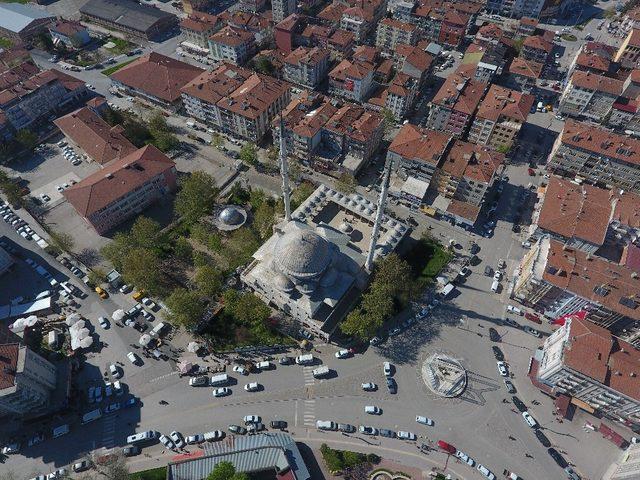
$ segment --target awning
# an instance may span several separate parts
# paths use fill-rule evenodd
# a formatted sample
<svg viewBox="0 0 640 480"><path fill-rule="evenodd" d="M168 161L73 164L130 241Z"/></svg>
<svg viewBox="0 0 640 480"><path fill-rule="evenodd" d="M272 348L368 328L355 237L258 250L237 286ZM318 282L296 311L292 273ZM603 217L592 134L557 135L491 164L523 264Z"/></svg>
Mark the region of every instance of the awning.
<svg viewBox="0 0 640 480"><path fill-rule="evenodd" d="M416 198L421 201L423 200L426 194L429 187L429 182L424 181L419 179L415 177L409 176L402 186L401 189L402 192Z"/></svg>
<svg viewBox="0 0 640 480"><path fill-rule="evenodd" d="M581 400L574 397L571 398L571 403L584 410L592 414L596 411L595 410L592 406L585 402Z"/></svg>

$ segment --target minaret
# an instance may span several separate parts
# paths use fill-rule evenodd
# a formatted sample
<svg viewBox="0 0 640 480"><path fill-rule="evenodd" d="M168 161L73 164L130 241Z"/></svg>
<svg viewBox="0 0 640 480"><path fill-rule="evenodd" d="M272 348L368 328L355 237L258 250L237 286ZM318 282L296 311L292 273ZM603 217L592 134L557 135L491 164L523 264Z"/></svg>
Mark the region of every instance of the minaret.
<svg viewBox="0 0 640 480"><path fill-rule="evenodd" d="M291 221L290 192L288 173L288 165L284 137L284 124L282 114L280 112L280 140L279 144L280 150L279 154L280 158L279 160L282 179L282 187L285 211L285 219L287 222Z"/></svg>
<svg viewBox="0 0 640 480"><path fill-rule="evenodd" d="M371 238L368 255L365 263L365 267L367 271L371 272L376 247L380 231L380 226L386 205L387 196L391 172L393 161L387 158L385 168L384 176L378 201L377 209L373 228Z"/></svg>

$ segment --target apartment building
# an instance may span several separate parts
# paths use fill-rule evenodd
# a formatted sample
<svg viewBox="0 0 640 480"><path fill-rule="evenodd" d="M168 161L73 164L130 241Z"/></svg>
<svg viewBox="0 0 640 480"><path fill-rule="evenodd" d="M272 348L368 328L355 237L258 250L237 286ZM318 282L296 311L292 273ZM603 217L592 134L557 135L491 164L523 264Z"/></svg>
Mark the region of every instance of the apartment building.
<svg viewBox="0 0 640 480"><path fill-rule="evenodd" d="M387 3L387 8L393 18L399 21L404 22L413 22L412 14L418 2L415 0L389 0Z"/></svg>
<svg viewBox="0 0 640 480"><path fill-rule="evenodd" d="M368 36L375 24L374 16L374 12L372 8L368 6L353 6L344 10L340 23L340 28L346 31L352 32L354 34L356 43L361 44Z"/></svg>
<svg viewBox="0 0 640 480"><path fill-rule="evenodd" d="M304 91L302 95L292 100L282 113L284 129L284 141L287 154L295 157L307 164L311 161L313 154L321 144L323 128L338 110L339 103L320 94ZM280 130L280 120L277 116L272 123L274 134L274 139L279 139L282 134Z"/></svg>
<svg viewBox="0 0 640 480"><path fill-rule="evenodd" d="M446 198L458 200L477 207L481 206L487 193L492 186L504 162L504 155L482 146L460 140L454 139L442 161L441 166L437 169L434 180L435 186L439 194ZM475 223L475 217L471 223Z"/></svg>
<svg viewBox="0 0 640 480"><path fill-rule="evenodd" d="M380 114L366 110L362 107L351 104L347 104L340 107L328 121L325 125L322 132L322 147L325 157L334 159L335 163L340 162L341 170L355 175L368 164L378 149L383 136L384 124L383 118Z"/></svg>
<svg viewBox="0 0 640 480"><path fill-rule="evenodd" d="M209 50L209 38L223 27L224 24L217 15L213 15L202 12L194 12L180 22L180 29L185 41L197 46L207 51Z"/></svg>
<svg viewBox="0 0 640 480"><path fill-rule="evenodd" d="M406 181L410 176L429 185L438 167L442 162L451 141L451 135L442 132L431 130L408 123L402 126L390 145L387 152L387 161L393 162L394 169L399 177Z"/></svg>
<svg viewBox="0 0 640 480"><path fill-rule="evenodd" d="M64 191L63 195L89 225L102 235L128 219L139 214L150 205L158 201L176 189L176 172L175 163L154 146L148 145L128 155L107 164L100 170L82 180Z"/></svg>
<svg viewBox="0 0 640 480"><path fill-rule="evenodd" d="M465 134L484 95L487 85L471 79L459 69L448 77L431 102L431 108L427 122L427 127L431 129L448 132L457 137L461 137Z"/></svg>
<svg viewBox="0 0 640 480"><path fill-rule="evenodd" d="M273 21L277 23L282 21L290 15L297 11L297 2L294 0L272 0L271 3L272 11L272 15Z"/></svg>
<svg viewBox="0 0 640 480"><path fill-rule="evenodd" d="M376 47L386 50L394 52L399 44L410 45L415 45L418 39L418 31L416 26L410 23L403 22L389 18L384 18L378 25L376 35Z"/></svg>
<svg viewBox="0 0 640 480"><path fill-rule="evenodd" d="M596 184L615 186L636 193L640 192L640 141L594 126L568 119L561 134L557 138L551 151L547 165L548 170L563 176L575 177Z"/></svg>
<svg viewBox="0 0 640 480"><path fill-rule="evenodd" d="M640 295L640 287L636 272L627 265L615 263L578 249L573 248L547 236L542 236L523 257L514 284L512 296L520 302L554 320L582 310L589 312L588 320L615 333L631 327L640 319L639 301Z"/></svg>
<svg viewBox="0 0 640 480"><path fill-rule="evenodd" d="M243 29L226 26L213 35L209 37L209 54L212 59L219 61L223 61L232 63L236 65L242 65L252 58L256 50L255 38L253 33Z"/></svg>
<svg viewBox="0 0 640 480"><path fill-rule="evenodd" d="M417 80L419 88L423 86L430 72L434 57L419 47L402 44L398 44L394 50L394 65L397 72L403 73Z"/></svg>
<svg viewBox="0 0 640 480"><path fill-rule="evenodd" d="M469 73L472 79L489 84L494 82L503 72L508 54L508 50L504 43L484 43L480 44L476 43L472 43L467 49L463 61L463 66L470 68L473 64L474 68L472 75L470 70Z"/></svg>
<svg viewBox="0 0 640 480"><path fill-rule="evenodd" d="M637 68L640 57L640 29L632 28L623 42L620 46L614 58L614 61L619 63L626 68Z"/></svg>
<svg viewBox="0 0 640 480"><path fill-rule="evenodd" d="M12 340L8 339L0 345L0 417L9 416L13 418L17 418L40 415L46 412L49 406L52 393L56 390L57 371L55 366L23 344L17 339ZM8 330L4 326L0 328Z"/></svg>
<svg viewBox="0 0 640 480"><path fill-rule="evenodd" d="M532 95L525 94L493 84L481 102L469 132L468 139L474 143L488 146L495 150L505 150L511 147L516 140L520 130L525 122L535 99Z"/></svg>
<svg viewBox="0 0 640 480"><path fill-rule="evenodd" d="M562 114L574 117L591 119L599 122L610 113L614 104L623 91L623 81L617 79L576 70L569 80L560 100L559 110Z"/></svg>
<svg viewBox="0 0 640 480"><path fill-rule="evenodd" d="M470 16L463 13L452 7L446 9L441 18L438 39L438 43L439 43L452 48L457 48L462 44L470 24Z"/></svg>
<svg viewBox="0 0 640 480"><path fill-rule="evenodd" d="M240 0L238 5L240 10L247 12L253 13L257 13L262 11L266 9L267 4L266 0Z"/></svg>
<svg viewBox="0 0 640 480"><path fill-rule="evenodd" d="M355 35L351 32L340 29L336 29L331 35L328 40L327 46L330 52L332 60L340 61L350 56L355 47Z"/></svg>
<svg viewBox="0 0 640 480"><path fill-rule="evenodd" d="M553 44L539 35L533 35L525 38L522 46L521 55L525 60L531 61L545 65L548 61L553 48Z"/></svg>
<svg viewBox="0 0 640 480"><path fill-rule="evenodd" d="M411 109L417 96L419 91L418 86L418 81L414 78L403 73L397 73L390 84L385 90L384 97L384 108L391 112L397 121L404 119Z"/></svg>
<svg viewBox="0 0 640 480"><path fill-rule="evenodd" d="M517 30L516 31L516 35L520 37L525 37L530 36L534 34L540 22L536 18L526 17L522 17L519 21Z"/></svg>
<svg viewBox="0 0 640 480"><path fill-rule="evenodd" d="M236 10L236 11L226 10L219 14L220 20L228 26L237 29L244 30L253 34L256 46L267 45L273 38L273 31L272 20L267 12L256 14L249 12Z"/></svg>
<svg viewBox="0 0 640 480"><path fill-rule="evenodd" d="M541 77L543 66L541 63L526 60L521 57L515 57L511 63L508 71L507 86L516 90L526 93L534 94L537 90L537 80Z"/></svg>
<svg viewBox="0 0 640 480"><path fill-rule="evenodd" d="M112 84L117 88L125 92L149 103L170 110L176 111L181 107L180 90L183 86L203 72L203 69L157 53L152 52L137 59L114 73L110 77Z"/></svg>
<svg viewBox="0 0 640 480"><path fill-rule="evenodd" d="M375 70L375 65L369 61L357 59L351 60L344 59L329 73L329 91L330 95L338 96L356 102L364 102L372 89Z"/></svg>
<svg viewBox="0 0 640 480"><path fill-rule="evenodd" d="M538 364L537 380L551 389L553 394L558 395L562 394L571 397L571 401L600 416L637 425L640 421L640 381L638 377L637 366L640 361L640 352L631 344L614 335L609 331L590 322L590 315L571 315L563 325L546 338L542 346L542 356ZM619 479L630 478L626 475L621 475Z"/></svg>
<svg viewBox="0 0 640 480"><path fill-rule="evenodd" d="M301 46L296 49L287 56L284 60L284 65L283 78L292 83L313 89L319 85L326 78L329 60L329 51L316 47L310 48Z"/></svg>

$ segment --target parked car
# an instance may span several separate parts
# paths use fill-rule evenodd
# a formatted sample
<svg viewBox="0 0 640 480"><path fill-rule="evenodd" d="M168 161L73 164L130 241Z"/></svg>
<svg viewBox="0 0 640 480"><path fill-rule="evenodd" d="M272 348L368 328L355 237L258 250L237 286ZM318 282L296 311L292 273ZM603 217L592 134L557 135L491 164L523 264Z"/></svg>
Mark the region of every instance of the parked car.
<svg viewBox="0 0 640 480"><path fill-rule="evenodd" d="M108 329L109 327L109 322L107 318L102 316L98 318L99 325L104 329Z"/></svg>
<svg viewBox="0 0 640 480"><path fill-rule="evenodd" d="M540 338L541 336L540 332L538 331L537 330L525 325L523 328L524 331L534 336L535 337Z"/></svg>
<svg viewBox="0 0 640 480"><path fill-rule="evenodd" d="M475 463L475 460L470 457L465 453L459 450L457 450L455 454L456 456L457 457L470 466L473 467Z"/></svg>
<svg viewBox="0 0 640 480"><path fill-rule="evenodd" d="M507 311L510 313L518 315L522 315L522 310L512 305L508 305L507 307Z"/></svg>
<svg viewBox="0 0 640 480"><path fill-rule="evenodd" d="M406 440L415 441L417 438L415 434L411 432L405 431L398 431L397 434L397 438L402 440Z"/></svg>
<svg viewBox="0 0 640 480"><path fill-rule="evenodd" d="M552 448L548 448L547 451L548 453L552 458L558 465L559 467L564 469L568 466L566 461L564 458L556 449Z"/></svg>
<svg viewBox="0 0 640 480"><path fill-rule="evenodd" d="M260 388L260 384L256 382L250 382L244 386L245 391L250 392L255 392L259 390Z"/></svg>
<svg viewBox="0 0 640 480"><path fill-rule="evenodd" d="M423 416L417 415L415 418L416 422L421 424L429 426L433 426L434 425L434 421L431 419L425 416Z"/></svg>
<svg viewBox="0 0 640 480"><path fill-rule="evenodd" d="M375 383L371 382L366 382L368 383L362 383L361 388L365 391L375 391L377 390L377 386Z"/></svg>
<svg viewBox="0 0 640 480"><path fill-rule="evenodd" d="M170 438L163 434L159 437L159 441L167 448L171 450L175 449L176 447L175 443Z"/></svg>
<svg viewBox="0 0 640 480"><path fill-rule="evenodd" d="M90 460L82 460L79 462L73 463L72 470L77 473L85 471L91 468L92 464Z"/></svg>
<svg viewBox="0 0 640 480"><path fill-rule="evenodd" d="M506 365L503 361L496 361L498 373L503 377L508 377L508 371Z"/></svg>
<svg viewBox="0 0 640 480"><path fill-rule="evenodd" d="M228 430L233 433L240 435L243 435L247 433L247 429L244 427L237 425L232 424L228 426Z"/></svg>
<svg viewBox="0 0 640 480"><path fill-rule="evenodd" d="M506 385L507 392L511 394L515 394L516 392L516 391L515 387L511 381L505 378L504 381L505 387Z"/></svg>
<svg viewBox="0 0 640 480"><path fill-rule="evenodd" d="M194 435L190 435L185 438L185 442L189 445L198 444L202 443L205 440L203 435L201 434L192 434Z"/></svg>
<svg viewBox="0 0 640 480"><path fill-rule="evenodd" d="M346 424L338 423L337 427L339 432L340 431L346 433L352 433L356 432L356 427L350 424Z"/></svg>
<svg viewBox="0 0 640 480"><path fill-rule="evenodd" d="M122 375L122 373L120 369L114 364L110 364L109 367L109 371L111 375L114 379L119 379Z"/></svg>
<svg viewBox="0 0 640 480"><path fill-rule="evenodd" d="M397 384L394 378L387 378L386 381L388 390L390 394L396 394L397 392Z"/></svg>
<svg viewBox="0 0 640 480"><path fill-rule="evenodd" d="M526 319L535 323L542 324L542 320L539 317L539 316L532 313L527 312L524 316Z"/></svg>
<svg viewBox="0 0 640 480"><path fill-rule="evenodd" d="M499 342L501 341L501 337L495 328L491 327L490 326L489 331L490 340L494 342Z"/></svg>
<svg viewBox="0 0 640 480"><path fill-rule="evenodd" d="M499 347L494 345L492 348L493 354L497 361L503 361L504 359L504 355L500 348Z"/></svg>
<svg viewBox="0 0 640 480"><path fill-rule="evenodd" d="M390 438L394 438L396 437L396 433L394 431L387 429L379 429L379 435L383 437Z"/></svg>
<svg viewBox="0 0 640 480"><path fill-rule="evenodd" d="M243 420L246 426L247 425L253 423L257 423L261 422L261 417L257 415L246 415L243 419Z"/></svg>
<svg viewBox="0 0 640 480"><path fill-rule="evenodd" d="M551 443L549 439L546 436L541 429L535 429L535 434L538 439L542 445L546 448L547 448L551 447Z"/></svg>
<svg viewBox="0 0 640 480"><path fill-rule="evenodd" d="M526 412L522 412L522 416L526 423L532 428L537 428L538 424L536 420L530 415L528 411L524 411Z"/></svg>
<svg viewBox="0 0 640 480"><path fill-rule="evenodd" d="M364 407L364 412L368 414L375 415L380 415L382 414L382 410L378 407L373 405L368 405Z"/></svg>
<svg viewBox="0 0 640 480"><path fill-rule="evenodd" d="M281 365L290 365L294 363L294 359L292 357L286 356L284 356L279 358L278 363Z"/></svg>
<svg viewBox="0 0 640 480"><path fill-rule="evenodd" d="M271 428L283 430L287 428L288 425L286 421L280 420L272 420L270 423Z"/></svg>
<svg viewBox="0 0 640 480"><path fill-rule="evenodd" d="M240 374L241 375L248 375L249 373L247 369L242 366L238 365L234 365L233 367L233 371Z"/></svg>
<svg viewBox="0 0 640 480"><path fill-rule="evenodd" d="M389 362L384 362L383 367L383 371L384 375L388 377L393 376L394 370L394 366Z"/></svg>
<svg viewBox="0 0 640 480"><path fill-rule="evenodd" d="M212 395L217 398L227 396L231 394L231 390L229 388L225 387L220 387L222 388L217 388L213 390ZM200 377L203 378L207 378L205 377Z"/></svg>
<svg viewBox="0 0 640 480"><path fill-rule="evenodd" d="M176 431L172 431L169 436L174 443L175 443L178 448L183 448L185 445L184 439L181 433Z"/></svg>
<svg viewBox="0 0 640 480"><path fill-rule="evenodd" d="M527 407L526 406L516 395L512 396L512 400L517 409L521 412L523 412L527 411Z"/></svg>
<svg viewBox="0 0 640 480"><path fill-rule="evenodd" d="M366 435L374 435L372 436L378 435L378 431L379 430L374 427L361 425L359 427L359 433Z"/></svg>
<svg viewBox="0 0 640 480"><path fill-rule="evenodd" d="M351 352L348 350L346 348L335 353L335 357L339 359L343 359L347 358L351 356Z"/></svg>
<svg viewBox="0 0 640 480"><path fill-rule="evenodd" d="M122 448L122 454L126 457L134 456L140 454L141 450L138 446L127 446Z"/></svg>

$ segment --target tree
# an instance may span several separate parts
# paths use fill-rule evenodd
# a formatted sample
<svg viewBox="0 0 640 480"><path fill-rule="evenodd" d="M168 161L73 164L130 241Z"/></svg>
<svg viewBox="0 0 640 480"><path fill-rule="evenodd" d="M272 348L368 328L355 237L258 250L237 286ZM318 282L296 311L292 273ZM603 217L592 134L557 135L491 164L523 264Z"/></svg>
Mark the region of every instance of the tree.
<svg viewBox="0 0 640 480"><path fill-rule="evenodd" d="M387 108L383 108L381 112L381 113L383 117L383 127L385 134L389 132L395 123L396 119L395 116L391 110Z"/></svg>
<svg viewBox="0 0 640 480"><path fill-rule="evenodd" d="M150 250L142 248L134 248L129 253L122 261L122 274L129 284L133 284L140 288L155 294L160 294L164 292L164 277L161 268L161 263L157 254Z"/></svg>
<svg viewBox="0 0 640 480"><path fill-rule="evenodd" d="M94 285L99 285L105 281L106 277L106 272L101 268L94 268L90 270L88 274L89 282L93 284Z"/></svg>
<svg viewBox="0 0 640 480"><path fill-rule="evenodd" d="M275 207L269 202L263 202L257 209L254 214L253 226L262 241L266 240L273 232L273 227L275 220Z"/></svg>
<svg viewBox="0 0 640 480"><path fill-rule="evenodd" d="M163 152L167 152L175 148L179 143L177 137L171 133L167 132L159 131L151 131L153 138L150 143Z"/></svg>
<svg viewBox="0 0 640 480"><path fill-rule="evenodd" d="M243 473L237 473L234 465L230 462L224 461L217 464L212 471L208 476L206 480L248 480L249 478L247 474Z"/></svg>
<svg viewBox="0 0 640 480"><path fill-rule="evenodd" d="M166 298L165 302L171 313L170 316L172 320L181 325L188 327L196 324L205 312L205 306L197 292L187 290L183 288L177 288Z"/></svg>
<svg viewBox="0 0 640 480"><path fill-rule="evenodd" d="M62 250L68 252L72 250L74 246L74 241L73 237L69 234L65 232L57 232L52 230L48 232L53 245Z"/></svg>
<svg viewBox="0 0 640 480"><path fill-rule="evenodd" d="M380 318L372 318L360 309L353 309L348 315L344 321L339 325L342 332L348 335L352 335L363 341L370 339L375 335L378 329L382 326L382 322Z"/></svg>
<svg viewBox="0 0 640 480"><path fill-rule="evenodd" d="M135 246L129 234L119 232L114 235L112 242L102 247L101 251L102 255L113 264L116 269L122 271L123 266L123 262L129 255L131 251Z"/></svg>
<svg viewBox="0 0 640 480"><path fill-rule="evenodd" d="M254 325L264 324L270 316L271 312L269 308L257 297L250 293L241 293L232 289L228 289L223 294L223 300L225 307L225 314L230 316L236 324L249 326Z"/></svg>
<svg viewBox="0 0 640 480"><path fill-rule="evenodd" d="M337 180L335 185L338 190L345 194L350 194L356 192L357 182L354 176L350 174L345 172Z"/></svg>
<svg viewBox="0 0 640 480"><path fill-rule="evenodd" d="M217 133L213 133L211 138L212 144L215 148L219 148L223 146L224 144L224 139L221 134Z"/></svg>
<svg viewBox="0 0 640 480"><path fill-rule="evenodd" d="M175 205L175 211L179 215L188 223L192 224L196 222L205 215L210 214L216 203L216 199L219 192L215 184L215 179L210 175L202 171L195 171L187 179L182 182L180 190L176 196Z"/></svg>
<svg viewBox="0 0 640 480"><path fill-rule="evenodd" d="M154 110L149 119L148 124L150 131L154 132L172 132L173 130L168 124L166 118L160 110Z"/></svg>
<svg viewBox="0 0 640 480"><path fill-rule="evenodd" d="M246 142L241 148L239 155L241 160L247 164L252 166L258 164L257 152L257 148L255 144L250 142Z"/></svg>
<svg viewBox="0 0 640 480"><path fill-rule="evenodd" d="M200 295L211 298L216 297L219 295L222 289L224 278L221 271L211 265L205 265L198 268L195 275L194 280L198 288Z"/></svg>
<svg viewBox="0 0 640 480"><path fill-rule="evenodd" d="M193 254L193 248L189 242L188 239L182 236L177 237L172 245L173 247L173 252L176 257L186 262L191 262Z"/></svg>
<svg viewBox="0 0 640 480"><path fill-rule="evenodd" d="M401 302L404 305L412 298L416 291L414 282L406 280L412 278L411 265L394 253L392 253L376 263L373 279L372 289L384 289L385 293Z"/></svg>
<svg viewBox="0 0 640 480"><path fill-rule="evenodd" d="M27 129L20 129L16 134L15 138L25 149L29 150L33 150L37 146L38 142L38 136L31 131Z"/></svg>
<svg viewBox="0 0 640 480"><path fill-rule="evenodd" d="M147 217L141 216L136 219L129 233L132 244L138 247L152 249L159 249L163 242L161 232L161 227L159 223Z"/></svg>
<svg viewBox="0 0 640 480"><path fill-rule="evenodd" d="M263 55L258 55L254 60L253 64L256 71L263 74L268 75L272 75L274 71L274 66L270 59Z"/></svg>

